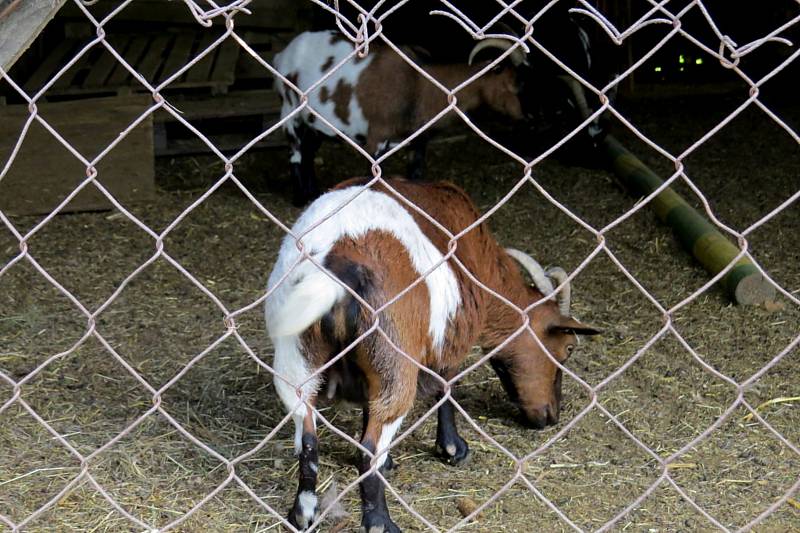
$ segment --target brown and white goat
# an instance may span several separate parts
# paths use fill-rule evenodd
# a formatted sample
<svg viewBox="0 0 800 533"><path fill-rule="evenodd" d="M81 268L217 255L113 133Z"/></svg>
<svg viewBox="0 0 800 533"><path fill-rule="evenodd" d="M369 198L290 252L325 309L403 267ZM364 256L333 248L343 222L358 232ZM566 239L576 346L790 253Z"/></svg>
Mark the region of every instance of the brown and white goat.
<svg viewBox="0 0 800 533"><path fill-rule="evenodd" d="M518 404L527 422L538 429L557 422L560 408L561 371L551 358L563 363L576 345L576 334L594 334L598 332L569 316L569 289L563 269L551 273L561 289L554 299L543 301L528 312L529 323L538 340L524 328L523 314L480 287L471 276L522 310L553 292L552 280L533 259L521 252L501 248L483 222L458 239L453 258L441 262L448 249L448 237L418 213L407 208L386 189L363 189L363 181L348 180L317 199L305 210L292 229L306 252L349 290L301 255L295 237L286 236L267 285L272 292L265 303L267 328L275 348L275 387L295 423L295 445L300 461L299 489L288 520L299 529L310 527L317 515L316 485L318 458L315 416L311 408L324 393L364 404L363 447L371 453L363 455L358 470L362 474L385 464L390 444L420 389L437 390L441 399L441 382L419 368L424 367L448 381L456 374L473 344L489 351L503 345L490 360L511 400ZM390 179L389 185L455 235L474 223L480 215L466 193L455 185ZM382 482L374 471L361 482L362 522L365 531L400 531L388 516ZM438 410L437 448L453 464L467 457L467 443L456 433L453 404L447 401ZM376 310L424 276L423 280L375 316L352 293ZM520 265L532 275L533 287L524 280ZM371 330L377 320L382 331Z"/></svg>
<svg viewBox="0 0 800 533"><path fill-rule="evenodd" d="M366 57L345 59L353 53L353 44L335 31L304 32L294 38L274 59L274 67L301 91L307 91L333 69L330 76L308 93L308 105L349 138L361 145L371 154L378 155L410 135L442 111L448 104L445 93L425 78L392 49L380 42L373 42ZM336 137L335 131L304 108L283 124L291 149L290 161L295 205L302 205L320 194L314 172L314 157L323 137ZM524 62L524 52L517 47L509 56L509 61L476 79L457 93L458 107L465 113L484 106L518 121L523 118L516 77L516 67ZM449 64L422 64L424 70L446 87L454 87L486 67L486 62L472 63L480 51L496 48L501 54L511 46L511 41L493 38L481 41L473 48L467 63ZM454 112L440 119L413 142L414 153L409 166L409 177L421 178L428 132L445 127L457 117ZM282 99L281 120L291 115L300 104L300 94L276 77L276 89ZM403 48L404 53L418 61L417 55L410 48Z"/></svg>

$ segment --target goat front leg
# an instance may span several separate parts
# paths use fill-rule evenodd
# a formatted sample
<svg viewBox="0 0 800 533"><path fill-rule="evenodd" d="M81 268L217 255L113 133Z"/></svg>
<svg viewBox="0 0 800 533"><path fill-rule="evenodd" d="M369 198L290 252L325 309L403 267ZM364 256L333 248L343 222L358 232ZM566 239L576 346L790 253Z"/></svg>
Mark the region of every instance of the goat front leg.
<svg viewBox="0 0 800 533"><path fill-rule="evenodd" d="M297 530L305 530L312 524L318 513L318 499L316 493L316 489L318 470L318 438L316 432L314 415L311 408L307 408L305 416L301 419L299 417L295 420L296 430L299 435L299 449L298 453L299 479L298 488L292 509L289 514L288 520Z"/></svg>
<svg viewBox="0 0 800 533"><path fill-rule="evenodd" d="M319 196L320 192L314 168L314 162L317 151L321 143L318 133L305 125L299 124L292 131L287 133L289 140L291 154L290 159L290 171L293 183L293 196L292 201L295 206L300 207Z"/></svg>
<svg viewBox="0 0 800 533"><path fill-rule="evenodd" d="M451 398L444 402L437 410L437 427L436 448L439 455L446 460L447 463L453 465L461 465L468 461L470 456L470 451L467 443L458 433L455 418L455 410L452 400L452 388L451 390ZM444 395L443 391L438 393L437 400L441 400Z"/></svg>
<svg viewBox="0 0 800 533"><path fill-rule="evenodd" d="M385 497L385 488L383 480L374 472L365 477L360 484L360 493L362 504L362 526L361 531L367 533L401 533L400 529L390 518ZM393 420L388 420L381 416L373 415L369 417L361 443L371 454L385 450L376 460L379 470L384 466L388 456L388 450L385 449L392 441L403 420L403 416L397 417ZM359 475L363 475L372 468L372 456L363 452L358 467Z"/></svg>

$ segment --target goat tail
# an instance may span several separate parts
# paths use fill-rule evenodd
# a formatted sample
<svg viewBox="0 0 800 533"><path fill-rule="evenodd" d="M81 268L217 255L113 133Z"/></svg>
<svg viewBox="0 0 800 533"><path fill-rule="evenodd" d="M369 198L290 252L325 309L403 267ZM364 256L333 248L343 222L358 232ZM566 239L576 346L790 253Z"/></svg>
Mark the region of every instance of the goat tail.
<svg viewBox="0 0 800 533"><path fill-rule="evenodd" d="M314 272L307 272L298 280L288 279L284 281L291 284L286 293L279 303L269 306L267 314L267 326L271 337L286 337L300 334L330 311L333 307L345 294L345 290L342 286L319 269Z"/></svg>

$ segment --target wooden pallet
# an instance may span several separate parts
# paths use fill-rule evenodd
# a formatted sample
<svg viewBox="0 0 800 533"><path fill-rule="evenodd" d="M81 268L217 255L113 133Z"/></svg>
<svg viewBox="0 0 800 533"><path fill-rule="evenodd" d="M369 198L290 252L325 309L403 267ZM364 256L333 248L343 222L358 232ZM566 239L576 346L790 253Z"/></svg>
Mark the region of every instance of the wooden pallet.
<svg viewBox="0 0 800 533"><path fill-rule="evenodd" d="M237 119L256 118L261 125L261 131L270 127L279 119L281 102L277 93L270 89L233 92L211 98L194 99L170 98L169 101L183 118L194 124L229 121L233 125ZM176 122L174 117L165 111L154 114L154 126L155 156L183 155L209 152L208 147L196 136L190 135L186 138L174 138L167 134L168 124ZM213 139L216 147L223 152L232 152L237 151L258 133L258 129L243 132L237 127L230 126L229 131L224 134L217 133ZM286 142L282 129L280 129L256 144L254 148L263 148L285 146Z"/></svg>
<svg viewBox="0 0 800 533"><path fill-rule="evenodd" d="M34 120L8 172L0 182L0 210L7 214L22 215L49 213L86 178L86 167L41 125ZM123 97L90 98L67 102L38 104L39 111L56 130L78 151L91 159L118 137L119 133L135 120L153 99L143 94ZM149 202L155 194L152 119L147 117L101 160L97 167L99 181L123 204ZM3 108L0 123L0 157L4 161L14 148L24 124L31 115L27 105L10 105ZM94 185L89 185L71 200L62 212L105 210L113 206Z"/></svg>
<svg viewBox="0 0 800 533"><path fill-rule="evenodd" d="M182 68L193 58L200 54L218 38L219 34L205 31L195 32L184 31L174 32L163 31L155 33L110 34L106 39L131 67L152 84L159 84ZM146 92L145 87L102 45L96 45L84 55L48 89L46 96L117 94L128 94L134 92ZM235 68L241 49L233 39L229 38L167 86L167 90L204 88L215 94L225 93L235 80ZM86 40L78 39L66 39L46 57L23 86L32 94L40 89L70 60L85 46Z"/></svg>

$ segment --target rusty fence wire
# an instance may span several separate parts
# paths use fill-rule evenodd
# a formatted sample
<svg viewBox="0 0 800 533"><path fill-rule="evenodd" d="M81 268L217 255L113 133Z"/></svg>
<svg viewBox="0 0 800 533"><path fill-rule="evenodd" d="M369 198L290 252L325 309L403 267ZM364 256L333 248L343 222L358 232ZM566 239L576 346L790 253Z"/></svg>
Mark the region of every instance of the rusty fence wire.
<svg viewBox="0 0 800 533"><path fill-rule="evenodd" d="M800 190L742 232L721 223L701 190L684 171L684 160L747 108L756 106L800 145L799 135L759 98L760 87L798 58L799 47L786 60L760 79L752 79L738 67L740 58L769 43L794 46L778 35L800 21L799 15L750 43L738 44L721 32L702 0L693 0L674 12L668 0L646 0L649 10L627 28L617 28L592 2L577 0L571 13L598 26L617 45L647 25L661 24L672 28L652 49L601 88L593 85L559 59L558 50L548 49L536 40L535 24L557 1L550 2L530 20L515 11L518 1L495 0L498 15L482 27L460 10L457 3L443 0L430 15L453 20L476 40L492 35L489 29L500 17L514 17L525 30L521 36L506 36L517 47L539 50L583 86L588 98L598 102L591 116L534 159L527 160L491 138L458 108L459 91L504 58L500 57L478 74L450 90L420 67L383 33L383 22L410 0L400 1L388 8L380 1L369 11L353 0L345 1L357 14L355 21L343 15L338 2L313 1L314 7L328 12L343 35L353 43L350 55L304 93L261 57L237 30L237 16L253 8L250 0L228 2L182 0L199 26L224 26L225 32L206 49L157 86L137 72L107 40L104 26L133 1L127 0L99 21L88 8L98 0L72 0L96 30L96 34L64 67L35 94L29 94L5 72L0 71L2 78L27 102L29 114L13 150L0 171L0 180L8 172L31 126L38 122L85 167L86 178L49 214L25 234L0 210L0 221L19 243L19 253L0 268L0 278L19 263L26 262L82 312L87 324L82 337L67 351L52 355L19 380L0 371L0 377L14 392L0 404L0 415L14 405L21 407L81 464L79 474L37 510L18 522L0 513L0 522L13 531L22 531L78 485L88 482L115 510L143 531L166 531L177 528L228 486L239 486L259 506L290 530L295 530L285 519L286 509L273 507L243 480L236 467L257 453L292 421L288 414L247 452L233 458L224 457L176 420L162 402L165 393L205 356L226 340L235 340L263 370L274 375L269 354L255 352L239 333L237 319L244 313L262 307L269 292L245 307L229 310L212 290L163 249L165 238L223 184L234 184L277 227L291 235L291 221L279 219L244 186L236 175L236 162L266 136L273 135L297 114L308 111L371 164L372 178L367 187L379 184L391 188L383 179L382 164L447 113L456 113L475 134L525 168L513 189L471 226L454 236L410 201L404 203L449 236L450 246L439 264L450 259L458 268L464 268L453 255L460 237L492 215L522 187L529 184L597 240L593 249L568 276L572 281L597 256L605 255L662 316L662 328L628 360L596 385L591 385L563 364L558 367L584 389L590 401L543 444L525 456L518 456L501 444L454 401L456 408L479 437L513 461L514 473L500 489L450 529L460 529L514 485L523 485L573 530L583 530L525 474L524 464L554 445L591 411L600 412L659 466L660 473L655 481L597 531L609 530L662 485L670 486L713 527L727 531L727 527L707 512L672 476L670 466L724 423L741 407L799 457L800 449L774 428L744 396L744 391L800 344L800 334L749 379L737 383L706 362L673 325L674 314L704 293L743 257L753 260L747 242L751 233L786 209L800 197ZM535 166L565 144L603 113L609 113L645 143L674 164L675 170L663 185L681 182L689 186L701 202L709 219L739 245L740 253L726 268L677 304L667 308L652 296L606 245L606 233L647 207L660 188L604 227L593 227L548 193L535 179ZM159 259L166 260L216 305L224 322L225 332L160 388L154 387L125 360L96 328L97 319L141 272ZM719 61L749 86L749 98L682 153L670 153L645 135L616 110L608 94L676 35L683 37ZM598 400L598 394L661 339L672 335L705 371L736 388L736 398L714 423L666 458L650 448ZM309 104L307 96L346 62L368 53L371 43L384 43L447 96L448 106L423 127L381 155L372 154L344 134ZM99 181L97 166L141 121L161 109L196 135L224 164L225 173L161 232L153 230L117 200ZM157 525L147 522L117 502L110 491L93 476L92 461L131 433L146 420L158 414L170 423L183 437L224 465L228 476L193 507L167 524ZM234 154L226 155L174 107L161 92L218 46L232 39L263 67L265 76L278 78L297 93L300 103L293 112L262 132ZM127 276L99 307L88 308L41 265L29 243L84 188L96 188L123 215L153 239L153 255ZM95 338L120 365L152 395L152 406L113 438L89 454L81 453L21 396L25 386L53 362L72 353L90 338ZM81 154L38 111L37 104L59 77L97 46L106 49L152 96L152 105L93 159ZM401 429L390 447L405 439L431 416L442 403L451 400L451 387L495 352L487 353L448 382L437 376L446 391L443 397L420 417ZM682 16L699 10L718 39L718 48L712 48L682 28ZM793 496L800 487L800 478L782 495L741 529L752 529ZM429 519L414 509L380 472L373 468L391 493L410 514L432 531L440 531ZM362 451L367 451L322 412L314 410L321 425ZM403 296L411 286L378 309L371 309L376 322L364 335L384 335L379 314ZM776 283L759 267L763 275L795 306L800 306L798 296ZM354 491L368 472L341 489L335 501ZM302 235L293 235L302 250L298 262L315 260L302 248ZM313 525L317 528L331 508L332 501ZM494 297L504 299L488 287L473 280ZM346 355L344 351L318 373ZM527 325L526 310L517 309Z"/></svg>

